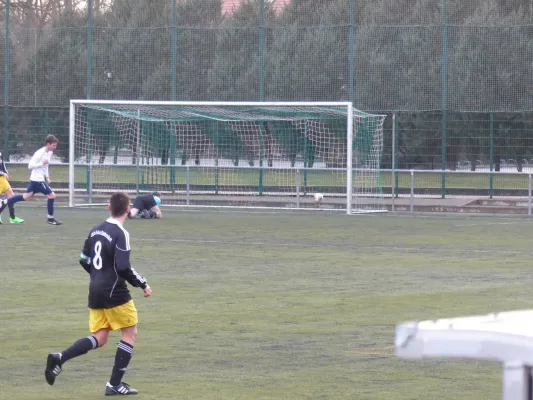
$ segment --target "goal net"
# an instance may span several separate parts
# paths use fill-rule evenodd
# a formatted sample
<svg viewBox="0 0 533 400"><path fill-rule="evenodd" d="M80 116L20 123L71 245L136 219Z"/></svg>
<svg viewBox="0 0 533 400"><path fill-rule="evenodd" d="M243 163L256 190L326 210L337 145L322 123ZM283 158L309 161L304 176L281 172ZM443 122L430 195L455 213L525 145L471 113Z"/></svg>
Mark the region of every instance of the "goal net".
<svg viewBox="0 0 533 400"><path fill-rule="evenodd" d="M71 100L70 111L69 206L105 203L112 192L119 190L127 192L133 197L144 193L159 192L164 205L340 209L349 213L383 211L380 165L383 143L383 124L385 116L370 114L354 109L351 103L282 102L260 103L224 102L168 102Z"/></svg>

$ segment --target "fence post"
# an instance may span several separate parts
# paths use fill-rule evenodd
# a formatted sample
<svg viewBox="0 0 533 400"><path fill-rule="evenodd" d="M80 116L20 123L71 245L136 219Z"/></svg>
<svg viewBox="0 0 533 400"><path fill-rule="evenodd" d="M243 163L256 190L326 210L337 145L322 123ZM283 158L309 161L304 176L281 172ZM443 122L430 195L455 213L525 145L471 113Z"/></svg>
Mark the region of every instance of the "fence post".
<svg viewBox="0 0 533 400"><path fill-rule="evenodd" d="M171 99L173 101L177 100L177 1L172 1L172 18L171 41ZM170 181L172 190L174 190L174 186L176 183L176 138L178 129L176 123L170 123L170 165L172 166L170 170Z"/></svg>
<svg viewBox="0 0 533 400"><path fill-rule="evenodd" d="M527 174L527 215L531 215L531 174Z"/></svg>
<svg viewBox="0 0 533 400"><path fill-rule="evenodd" d="M86 44L87 52L87 86L86 91L87 95L87 99L92 99L92 44L93 36L92 32L93 22L93 0L87 0L87 19L88 17L87 26L87 46Z"/></svg>
<svg viewBox="0 0 533 400"><path fill-rule="evenodd" d="M396 157L395 151L396 141L395 134L396 130L395 127L396 115L394 112L392 115L392 138L391 147L392 151L391 160L392 167L391 186L391 200L392 198L391 211L394 212L395 210L395 206L396 188L395 184L396 170L396 161L395 157Z"/></svg>
<svg viewBox="0 0 533 400"><path fill-rule="evenodd" d="M300 178L301 180L300 173L300 169L296 170L296 206L299 210L300 206Z"/></svg>
<svg viewBox="0 0 533 400"><path fill-rule="evenodd" d="M141 187L140 176L140 164L141 160L140 160L142 152L141 131L141 127L140 110L137 110L137 129L136 133L137 137L136 138L136 153L137 151L136 158L136 195L139 195Z"/></svg>
<svg viewBox="0 0 533 400"><path fill-rule="evenodd" d="M171 100L175 101L177 98L177 2L172 0L172 18L171 41L171 96Z"/></svg>
<svg viewBox="0 0 533 400"><path fill-rule="evenodd" d="M215 129L214 142L214 146L216 150L215 157L215 194L218 195L219 187L219 177L220 173L219 160L219 121L215 121Z"/></svg>
<svg viewBox="0 0 533 400"><path fill-rule="evenodd" d="M92 163L92 158L91 160L91 164L89 164L88 169L87 176L88 196L88 202L90 205L93 201L93 176L94 176L93 172Z"/></svg>
<svg viewBox="0 0 533 400"><path fill-rule="evenodd" d="M395 163L394 168L396 169L394 186L395 184L395 196L399 198L399 176L398 172L399 162L398 157L399 151L398 153L399 143L399 114L398 116L396 112L395 115L395 124L394 128L395 148L393 149L395 156Z"/></svg>
<svg viewBox="0 0 533 400"><path fill-rule="evenodd" d="M348 55L349 59L348 66L348 95L349 101L354 102L355 100L355 35L355 0L349 0L349 19L348 42Z"/></svg>
<svg viewBox="0 0 533 400"><path fill-rule="evenodd" d="M258 195L262 196L263 194L263 182L264 172L263 167L264 149L263 136L264 122L263 125L260 129L259 127L259 166L258 187Z"/></svg>
<svg viewBox="0 0 533 400"><path fill-rule="evenodd" d="M489 116L489 136L490 134L489 143L490 172L489 181L489 198L491 199L493 198L494 164L494 113L491 112Z"/></svg>
<svg viewBox="0 0 533 400"><path fill-rule="evenodd" d="M9 101L9 97L10 89L9 91L10 75L10 33L9 26L10 10L10 6L11 0L7 0L5 7L5 48L4 71L4 133L3 152L3 156L5 161L9 161L9 107L8 109Z"/></svg>
<svg viewBox="0 0 533 400"><path fill-rule="evenodd" d="M188 164L186 167L186 205L189 206L190 204L190 168Z"/></svg>
<svg viewBox="0 0 533 400"><path fill-rule="evenodd" d="M93 4L93 0L87 0L87 38L86 49L87 57L86 80L86 98L91 100L92 96L92 48ZM92 131L91 127L92 123L92 113L88 109L87 120L87 134L89 147L88 151L87 158L89 164L87 168L87 178L86 176L87 183L88 199L89 203L92 203L92 180L93 176L92 165L93 150L92 135ZM137 195L138 193L138 167L137 169Z"/></svg>
<svg viewBox="0 0 533 400"><path fill-rule="evenodd" d="M414 209L414 170L410 170L410 212L413 213Z"/></svg>
<svg viewBox="0 0 533 400"><path fill-rule="evenodd" d="M259 101L263 101L264 97L264 88L265 60L264 53L265 55L265 18L264 14L265 8L265 0L260 0L259 5L260 9L259 10L259 72L258 76L259 80L258 82L259 90Z"/></svg>
<svg viewBox="0 0 533 400"><path fill-rule="evenodd" d="M441 100L442 114L442 148L441 152L442 160L441 195L444 200L446 194L446 177L447 153L446 149L447 139L447 82L448 44L447 15L446 4L446 0L442 0L442 59L441 74L442 96Z"/></svg>

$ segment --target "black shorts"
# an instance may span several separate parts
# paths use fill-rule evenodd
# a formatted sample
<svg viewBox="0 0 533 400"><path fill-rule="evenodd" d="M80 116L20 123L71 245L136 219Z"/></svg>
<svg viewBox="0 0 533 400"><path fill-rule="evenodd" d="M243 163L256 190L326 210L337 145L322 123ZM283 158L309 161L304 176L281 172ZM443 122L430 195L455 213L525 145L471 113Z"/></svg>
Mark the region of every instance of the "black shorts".
<svg viewBox="0 0 533 400"><path fill-rule="evenodd" d="M150 210L157 205L153 197L153 195L149 194L147 195L142 195L137 197L134 201L132 207L141 211L146 210Z"/></svg>

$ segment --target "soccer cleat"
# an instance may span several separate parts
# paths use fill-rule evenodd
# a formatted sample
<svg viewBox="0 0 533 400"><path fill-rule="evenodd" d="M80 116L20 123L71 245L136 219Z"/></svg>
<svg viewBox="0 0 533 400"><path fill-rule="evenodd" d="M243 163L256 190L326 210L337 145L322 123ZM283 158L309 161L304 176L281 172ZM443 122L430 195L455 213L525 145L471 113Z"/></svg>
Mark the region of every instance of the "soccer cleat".
<svg viewBox="0 0 533 400"><path fill-rule="evenodd" d="M2 224L2 219L0 214L0 224Z"/></svg>
<svg viewBox="0 0 533 400"><path fill-rule="evenodd" d="M57 220L54 218L48 218L47 221L48 224L55 225L62 225L62 222Z"/></svg>
<svg viewBox="0 0 533 400"><path fill-rule="evenodd" d="M17 217L13 218L10 218L10 223L13 224L20 224L24 222L24 219Z"/></svg>
<svg viewBox="0 0 533 400"><path fill-rule="evenodd" d="M62 369L61 364L61 353L50 353L47 358L45 373L45 379L49 385L53 385L57 376L61 373Z"/></svg>
<svg viewBox="0 0 533 400"><path fill-rule="evenodd" d="M123 382L116 386L112 386L109 382L106 385L105 394L106 396L123 395L134 395L138 394L138 391L130 387L127 383Z"/></svg>

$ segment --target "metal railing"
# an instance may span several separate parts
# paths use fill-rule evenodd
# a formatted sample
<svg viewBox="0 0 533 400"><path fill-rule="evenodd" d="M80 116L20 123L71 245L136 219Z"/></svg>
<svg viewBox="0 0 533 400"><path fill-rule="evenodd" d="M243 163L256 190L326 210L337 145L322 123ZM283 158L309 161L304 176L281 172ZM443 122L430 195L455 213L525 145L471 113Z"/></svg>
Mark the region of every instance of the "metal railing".
<svg viewBox="0 0 533 400"><path fill-rule="evenodd" d="M533 169L523 168L527 170L520 172L511 170L501 171L487 171L417 170L413 169L407 170L381 170L383 176L390 175L391 186L383 188L384 196L391 198L391 210L395 212L398 199L408 199L409 212L413 212L418 199L441 199L443 204L447 204L445 200L456 199L466 200L461 204L480 202L492 203L510 207L527 206L527 215L532 215L532 181Z"/></svg>

